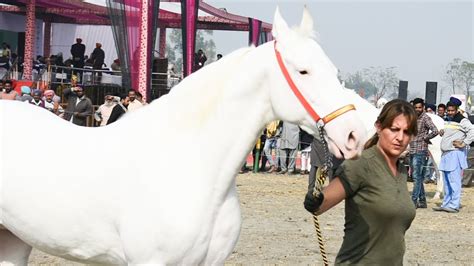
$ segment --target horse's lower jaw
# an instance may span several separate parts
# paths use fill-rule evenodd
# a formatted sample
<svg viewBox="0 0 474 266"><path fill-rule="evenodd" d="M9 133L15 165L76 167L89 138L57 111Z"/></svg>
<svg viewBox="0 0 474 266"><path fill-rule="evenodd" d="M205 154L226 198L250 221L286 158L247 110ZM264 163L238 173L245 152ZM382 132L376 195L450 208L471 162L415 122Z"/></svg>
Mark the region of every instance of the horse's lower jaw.
<svg viewBox="0 0 474 266"><path fill-rule="evenodd" d="M331 140L329 140L328 143L328 147L330 151L336 158L340 159L345 158L344 154L340 148Z"/></svg>
<svg viewBox="0 0 474 266"><path fill-rule="evenodd" d="M356 150L354 150L340 149L336 143L335 143L331 140L328 141L329 145L328 146L331 152L336 158L341 159L356 159L360 156L360 152Z"/></svg>

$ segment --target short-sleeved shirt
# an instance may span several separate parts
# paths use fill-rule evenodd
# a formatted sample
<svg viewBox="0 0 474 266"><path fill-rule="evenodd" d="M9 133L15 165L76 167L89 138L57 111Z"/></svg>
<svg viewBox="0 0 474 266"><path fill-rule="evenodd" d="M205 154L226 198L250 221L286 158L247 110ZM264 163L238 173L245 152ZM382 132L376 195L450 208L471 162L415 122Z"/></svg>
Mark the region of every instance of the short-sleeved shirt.
<svg viewBox="0 0 474 266"><path fill-rule="evenodd" d="M415 216L416 211L407 188L407 173L405 167L399 162L398 167L398 175L394 177L380 149L376 145L364 151L358 160L346 160L336 171L335 176L340 178L346 192L345 207L345 225L343 242L336 259L336 264L343 264L402 265L405 248L405 233Z"/></svg>

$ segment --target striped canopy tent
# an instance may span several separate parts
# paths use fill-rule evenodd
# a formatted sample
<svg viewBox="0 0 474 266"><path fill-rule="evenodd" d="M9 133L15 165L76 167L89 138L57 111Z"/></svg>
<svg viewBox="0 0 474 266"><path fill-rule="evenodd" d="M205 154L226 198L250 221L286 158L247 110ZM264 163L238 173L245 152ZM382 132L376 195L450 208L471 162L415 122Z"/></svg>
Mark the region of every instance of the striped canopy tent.
<svg viewBox="0 0 474 266"><path fill-rule="evenodd" d="M111 25L113 29L116 49L121 63L124 85L139 91L146 97L150 90L151 82L151 63L155 40L159 28L159 54L164 57L166 44L166 28L181 28L183 32L183 71L184 76L191 74L194 59L196 29L236 31L249 31L249 43L256 45L271 40L271 31L272 25L253 18L243 17L212 6L201 0L58 0L4 0L0 6L0 12L8 12L26 16L24 67L24 79L31 79L33 55L35 21L38 19L44 21L44 52L44 56L50 56L51 47L51 23L65 23L81 25ZM123 49L127 49L128 53L122 53Z"/></svg>

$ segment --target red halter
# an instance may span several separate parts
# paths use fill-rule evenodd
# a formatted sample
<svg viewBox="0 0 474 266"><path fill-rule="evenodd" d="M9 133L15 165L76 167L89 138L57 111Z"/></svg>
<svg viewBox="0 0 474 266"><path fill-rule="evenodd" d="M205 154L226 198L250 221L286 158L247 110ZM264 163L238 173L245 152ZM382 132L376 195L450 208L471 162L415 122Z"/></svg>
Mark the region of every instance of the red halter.
<svg viewBox="0 0 474 266"><path fill-rule="evenodd" d="M325 117L321 118L311 106L298 89L291 77L284 63L280 53L276 48L276 40L274 43L274 48L277 60L281 70L288 84L295 95L306 110L316 122L323 126L339 116L349 111L356 109L354 105L350 104L342 107L332 112Z"/></svg>

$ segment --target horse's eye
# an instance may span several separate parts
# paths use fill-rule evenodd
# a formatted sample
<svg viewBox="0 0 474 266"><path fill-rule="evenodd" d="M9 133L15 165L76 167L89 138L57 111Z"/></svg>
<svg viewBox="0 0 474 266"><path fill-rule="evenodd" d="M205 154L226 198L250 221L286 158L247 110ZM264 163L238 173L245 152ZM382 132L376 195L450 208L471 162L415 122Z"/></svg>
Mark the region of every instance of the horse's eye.
<svg viewBox="0 0 474 266"><path fill-rule="evenodd" d="M298 72L302 75L305 75L309 73L305 70L302 70Z"/></svg>

